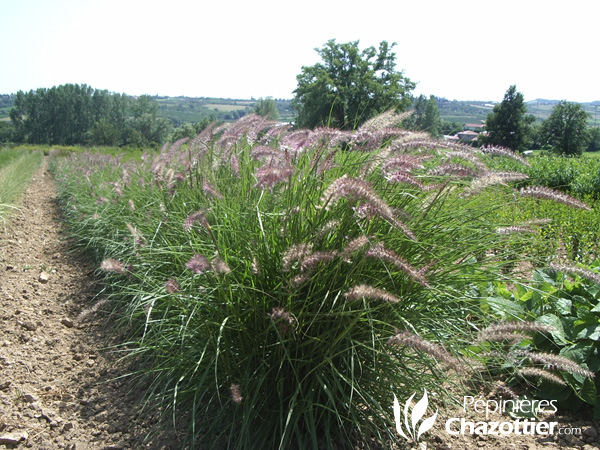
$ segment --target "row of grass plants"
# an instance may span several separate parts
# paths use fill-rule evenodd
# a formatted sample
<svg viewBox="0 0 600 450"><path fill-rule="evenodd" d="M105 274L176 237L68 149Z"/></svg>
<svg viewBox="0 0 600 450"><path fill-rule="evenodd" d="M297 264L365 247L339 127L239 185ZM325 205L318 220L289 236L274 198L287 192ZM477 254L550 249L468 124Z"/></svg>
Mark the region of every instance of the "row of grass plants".
<svg viewBox="0 0 600 450"><path fill-rule="evenodd" d="M499 215L496 211L530 200L586 209L586 204L551 189L514 189L514 184L528 178L523 172L491 169L497 158L509 159L526 168L527 162L506 149L479 149L441 143L396 127L402 118L388 112L350 133L332 129L299 130L252 115L231 124L209 126L198 137L167 144L159 152L128 160L99 153L80 153L54 158L52 167L59 185L61 203L74 237L97 259L106 288L89 310L107 309L126 337L120 350L135 362L133 374L144 387L148 407L160 405L166 427L173 422L187 426L186 445L245 449L388 448L399 443L392 412L393 397L406 398L425 387L438 402L449 400L461 383L488 380L497 362L484 355L483 342L512 342L527 337L550 340L551 326L524 315L500 315L488 305L489 294L473 288L501 282L522 285L526 280L513 268L534 257L522 251L544 222L520 224ZM588 369L566 363L558 365L529 356L511 371L498 373L497 382L529 381L577 370L586 378L594 376Z"/></svg>

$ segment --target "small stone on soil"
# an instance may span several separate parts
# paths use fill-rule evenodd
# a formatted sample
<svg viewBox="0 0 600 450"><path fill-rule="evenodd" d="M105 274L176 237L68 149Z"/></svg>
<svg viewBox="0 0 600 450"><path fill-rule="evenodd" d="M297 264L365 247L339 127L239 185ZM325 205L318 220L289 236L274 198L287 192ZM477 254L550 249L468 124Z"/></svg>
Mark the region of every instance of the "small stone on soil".
<svg viewBox="0 0 600 450"><path fill-rule="evenodd" d="M0 435L0 444L9 445L18 445L22 441L27 440L28 436L28 433L24 431L20 432L13 432Z"/></svg>
<svg viewBox="0 0 600 450"><path fill-rule="evenodd" d="M43 270L40 274L38 279L39 281L40 282L44 284L48 282L50 278L50 274L44 271Z"/></svg>
<svg viewBox="0 0 600 450"><path fill-rule="evenodd" d="M65 318L64 317L61 321L61 323L65 326L69 328L73 328L74 327L74 323L71 319Z"/></svg>

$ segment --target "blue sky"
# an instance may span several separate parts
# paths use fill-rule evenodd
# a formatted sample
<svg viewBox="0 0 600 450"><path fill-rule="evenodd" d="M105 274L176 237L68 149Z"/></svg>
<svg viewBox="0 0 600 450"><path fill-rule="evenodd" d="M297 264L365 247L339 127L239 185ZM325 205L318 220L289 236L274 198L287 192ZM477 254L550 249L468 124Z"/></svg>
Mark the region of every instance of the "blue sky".
<svg viewBox="0 0 600 450"><path fill-rule="evenodd" d="M0 54L3 62L0 71L0 94L70 83L84 83L96 88L135 95L146 94L241 98L259 97L291 98L301 67L318 62L318 54L313 50L333 38L340 42L359 40L361 48L377 44L383 40L396 43L397 68L418 84L415 94L436 95L450 99L500 101L510 85L516 84L527 100L543 98L589 101L600 100L598 44L600 40L597 21L600 16L600 0L545 1L529 0L495 2L478 0L315 1L290 2L267 0L194 1L184 0L0 0Z"/></svg>

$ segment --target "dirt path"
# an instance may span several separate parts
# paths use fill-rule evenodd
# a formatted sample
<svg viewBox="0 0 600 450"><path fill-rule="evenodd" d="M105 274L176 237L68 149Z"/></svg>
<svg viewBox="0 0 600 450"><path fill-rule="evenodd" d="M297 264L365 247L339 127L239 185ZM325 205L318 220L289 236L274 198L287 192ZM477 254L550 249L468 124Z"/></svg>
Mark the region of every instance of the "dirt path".
<svg viewBox="0 0 600 450"><path fill-rule="evenodd" d="M99 325L103 319L89 310L100 300L94 281L95 266L75 254L69 247L60 221L55 188L45 163L34 177L10 223L5 225L0 235L0 448L69 449L85 450L150 448L155 449L170 449L163 436L161 444L143 443L144 437L154 424L154 417L138 418L137 398L125 379L115 380L127 370L115 363L112 353L100 351L108 343L108 333ZM176 449L177 442L170 441Z"/></svg>

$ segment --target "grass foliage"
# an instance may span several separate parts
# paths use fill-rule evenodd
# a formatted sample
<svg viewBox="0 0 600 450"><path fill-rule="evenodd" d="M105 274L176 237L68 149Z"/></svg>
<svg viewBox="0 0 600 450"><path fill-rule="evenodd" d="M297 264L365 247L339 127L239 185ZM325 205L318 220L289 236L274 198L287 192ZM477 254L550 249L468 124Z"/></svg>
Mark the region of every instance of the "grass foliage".
<svg viewBox="0 0 600 450"><path fill-rule="evenodd" d="M15 208L14 204L22 194L33 175L40 165L42 154L41 152L32 150L24 151L20 149L2 149L0 152L0 222L5 221L8 216Z"/></svg>
<svg viewBox="0 0 600 450"><path fill-rule="evenodd" d="M73 232L101 263L119 327L129 331L123 350L141 363L138 375L146 383L149 402L165 407L165 418L188 424L188 442L235 448L379 448L397 440L392 411L393 392L404 398L424 388L443 396L440 386L452 373L464 371L458 352L472 339L472 329L483 326L481 297L469 293L471 284L507 278L506 266L519 260L524 235L505 232L507 223L490 220L496 208L523 200L505 186L518 175L486 168L491 157L468 147L447 147L386 125L395 117L380 118L351 133L327 129L293 131L252 115L233 124L205 129L196 139L165 145L160 153L125 162L112 156L85 152L54 160L54 170L61 189L61 201Z"/></svg>

